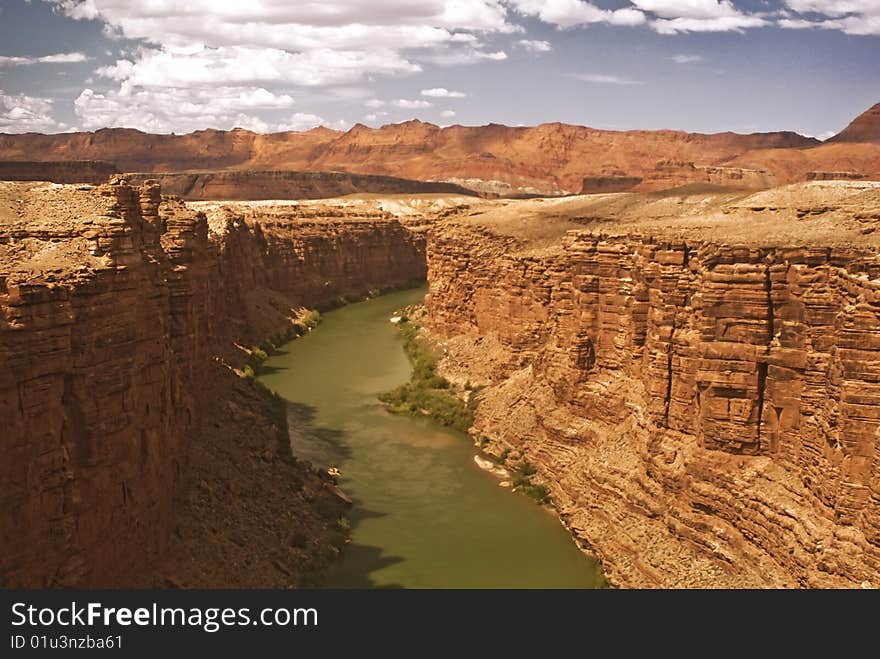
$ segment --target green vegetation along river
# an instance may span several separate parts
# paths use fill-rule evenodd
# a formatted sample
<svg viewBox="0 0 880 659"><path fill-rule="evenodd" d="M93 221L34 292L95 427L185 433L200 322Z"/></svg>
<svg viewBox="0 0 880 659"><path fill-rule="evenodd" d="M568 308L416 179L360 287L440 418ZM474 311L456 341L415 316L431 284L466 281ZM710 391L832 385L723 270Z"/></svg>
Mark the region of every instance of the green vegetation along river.
<svg viewBox="0 0 880 659"><path fill-rule="evenodd" d="M475 447L466 435L437 426L433 421L389 414L376 396L408 380L410 369L398 330L388 321L396 309L422 301L425 288L387 294L325 313L318 329L284 346L265 363L259 379L286 399L294 455L324 467L336 466L341 472L340 486L355 501L350 513L351 541L329 579L329 587L486 588L592 588L602 582L598 564L580 551L555 517L525 496L498 486L498 479L475 466Z"/></svg>

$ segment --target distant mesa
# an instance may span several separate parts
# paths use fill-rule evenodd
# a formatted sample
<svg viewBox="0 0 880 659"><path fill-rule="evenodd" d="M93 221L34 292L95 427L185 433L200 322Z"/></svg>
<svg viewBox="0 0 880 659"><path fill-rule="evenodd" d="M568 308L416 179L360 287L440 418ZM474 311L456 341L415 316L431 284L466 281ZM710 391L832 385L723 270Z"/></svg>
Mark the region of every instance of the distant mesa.
<svg viewBox="0 0 880 659"><path fill-rule="evenodd" d="M164 174L228 171L286 172L346 172L352 175L384 176L413 181L470 181L466 187L505 196L552 195L629 190L646 191L666 190L692 184L717 185L734 189L758 189L806 180L814 172L856 172L868 179L880 179L880 103L857 117L843 132L825 142L789 131L747 134L725 133L706 134L669 130L609 131L552 122L532 127L510 127L498 124L441 127L415 120L374 129L358 124L345 133L324 128L261 135L240 129L232 131L204 130L184 135L156 135L130 129L103 129L90 133L0 135L0 161L17 161L17 165L4 164L3 173L16 168L35 177L35 161L114 163L118 171ZM52 179L69 181L71 164L48 171ZM88 169L80 178L97 176L97 165L82 165ZM171 180L168 190L179 184Z"/></svg>

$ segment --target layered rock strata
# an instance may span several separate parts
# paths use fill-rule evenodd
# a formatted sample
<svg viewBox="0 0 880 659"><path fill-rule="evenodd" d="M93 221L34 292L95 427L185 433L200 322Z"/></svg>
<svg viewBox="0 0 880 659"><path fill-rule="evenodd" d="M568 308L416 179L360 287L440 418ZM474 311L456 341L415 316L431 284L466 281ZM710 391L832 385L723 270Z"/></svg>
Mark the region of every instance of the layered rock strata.
<svg viewBox="0 0 880 659"><path fill-rule="evenodd" d="M254 200L277 199L319 199L337 197L350 194L425 194L429 193L475 195L473 191L452 183L419 181L393 177L339 172L299 171L214 171L194 173L126 174L127 179L135 186L149 180L157 180L166 194L176 195L188 200Z"/></svg>
<svg viewBox="0 0 880 659"><path fill-rule="evenodd" d="M643 587L880 586L880 250L876 244L841 244L830 219L836 209L826 207L796 220L780 213L773 230L789 232L777 243L738 232L739 240L686 228L668 229L660 222L624 233L594 229L566 231L561 239L540 242L518 221L460 217L434 226L428 250L430 292L426 302L432 329L448 354L442 366L448 376L484 385L472 433L497 455L522 456L538 468L561 516L576 537L599 553L614 584Z"/></svg>
<svg viewBox="0 0 880 659"><path fill-rule="evenodd" d="M237 342L256 341L287 328L296 307L311 306L424 277L424 239L387 215L301 218L278 216L260 221L241 213L224 212L211 220L166 197L152 183L136 188L119 181L95 189L0 183L0 418L4 419L0 527L0 582L5 586L119 586L145 582L145 575L167 555L178 508L190 489L192 445L211 433L229 437L219 451L271 461L274 451L252 445L266 419L231 396L233 420L248 417L253 437L222 435L214 403L230 393L218 385L215 359L242 360ZM300 472L301 489L283 496L304 525L315 521L306 501L315 482ZM248 497L234 488L238 473L261 473L241 466L222 487L227 496ZM219 573L213 584L203 575L201 585L220 585L233 581ZM230 574L239 568L246 586L247 565L229 566ZM250 584L279 585L275 580L250 580ZM291 470L285 466L273 470L274 477ZM251 547L246 536L238 544Z"/></svg>
<svg viewBox="0 0 880 659"><path fill-rule="evenodd" d="M119 171L113 163L96 160L71 160L67 161L0 161L0 181L46 181L65 184L81 183L86 184L101 184L107 181L109 177Z"/></svg>

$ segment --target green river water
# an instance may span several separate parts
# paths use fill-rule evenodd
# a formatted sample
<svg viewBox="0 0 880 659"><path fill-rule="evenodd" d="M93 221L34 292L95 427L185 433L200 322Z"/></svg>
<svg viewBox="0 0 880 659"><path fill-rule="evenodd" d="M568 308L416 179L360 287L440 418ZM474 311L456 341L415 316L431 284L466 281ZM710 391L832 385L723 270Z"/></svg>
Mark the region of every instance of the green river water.
<svg viewBox="0 0 880 659"><path fill-rule="evenodd" d="M464 434L440 427L429 420L389 414L376 396L408 380L410 369L398 330L388 321L396 309L422 301L425 288L391 293L328 312L316 330L286 345L265 363L260 380L288 400L288 415L294 454L322 467L336 466L342 473L339 486L355 501L350 512L351 541L326 584L330 587L485 588L593 588L602 580L598 564L578 550L569 535L554 516L523 495L498 486L498 479L475 466L473 442Z"/></svg>

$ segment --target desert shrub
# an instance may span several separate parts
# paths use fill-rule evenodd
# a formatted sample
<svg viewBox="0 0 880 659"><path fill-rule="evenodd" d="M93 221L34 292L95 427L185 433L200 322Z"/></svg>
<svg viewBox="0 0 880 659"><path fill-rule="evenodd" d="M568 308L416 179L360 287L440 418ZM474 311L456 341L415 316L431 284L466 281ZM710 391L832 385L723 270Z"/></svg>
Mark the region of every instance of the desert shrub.
<svg viewBox="0 0 880 659"><path fill-rule="evenodd" d="M412 372L409 382L379 396L380 400L385 403L389 410L396 413L406 413L414 415L429 415L442 425L466 432L473 423L473 407L467 405L452 392L450 382L436 373L436 359L429 345L418 336L418 327L410 322L401 320L398 326L404 340L404 349L412 366Z"/></svg>
<svg viewBox="0 0 880 659"><path fill-rule="evenodd" d="M248 356L246 360L246 365L250 367L255 374L259 370L259 366L268 358L268 353L260 347L256 346L252 346L251 350L248 352Z"/></svg>
<svg viewBox="0 0 880 659"><path fill-rule="evenodd" d="M541 484L527 483L519 488L522 492L533 499L540 504L544 504L549 502L549 490L545 485Z"/></svg>
<svg viewBox="0 0 880 659"><path fill-rule="evenodd" d="M322 318L320 312L316 310L311 310L301 319L294 324L294 330L297 336L304 334L317 327L320 323Z"/></svg>
<svg viewBox="0 0 880 659"><path fill-rule="evenodd" d="M532 477L537 473L535 467L527 461L523 460L517 466L513 476L513 487L533 499L540 504L548 503L550 498L550 493L548 487L543 484L537 484L532 482Z"/></svg>

